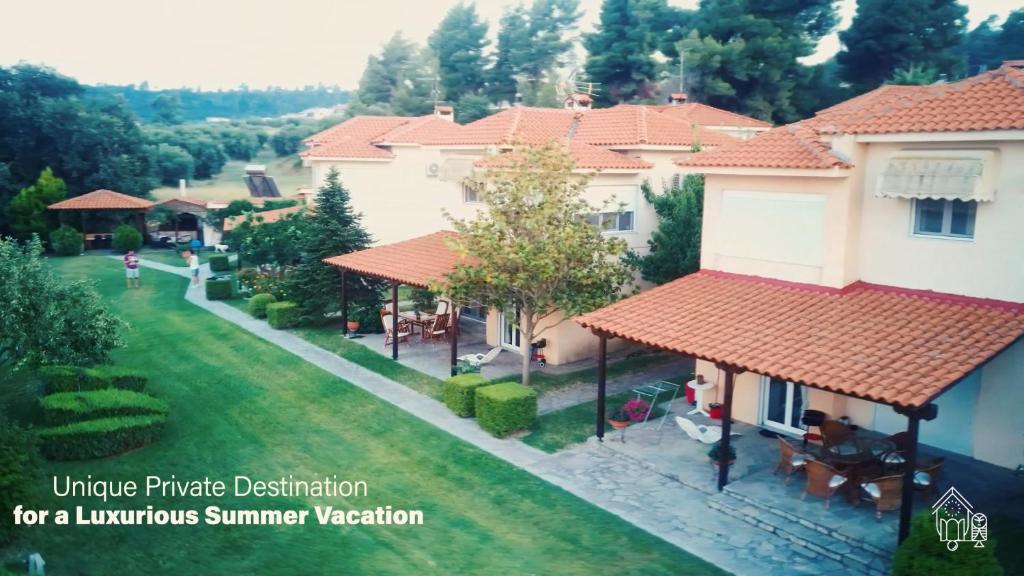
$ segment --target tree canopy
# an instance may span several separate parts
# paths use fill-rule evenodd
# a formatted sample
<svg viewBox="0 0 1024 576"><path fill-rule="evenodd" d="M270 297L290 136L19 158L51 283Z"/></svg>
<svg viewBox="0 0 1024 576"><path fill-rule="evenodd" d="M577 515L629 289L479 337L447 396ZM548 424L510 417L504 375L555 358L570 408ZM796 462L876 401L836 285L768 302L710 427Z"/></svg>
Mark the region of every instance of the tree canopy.
<svg viewBox="0 0 1024 576"><path fill-rule="evenodd" d="M479 180L468 184L476 188L487 209L471 220L450 219L459 236L452 248L471 259L473 263L458 266L435 291L451 295L456 302L474 303L509 312L508 317L522 334L522 346L527 347L547 330L570 317L605 305L615 300L632 277L630 269L622 260L627 246L621 238L603 235L586 217L603 210L591 205L582 197L589 178L573 171L573 159L563 147L552 144L541 147L524 149L510 156L509 163L500 169L488 170ZM523 353L522 382L528 385L530 354Z"/></svg>
<svg viewBox="0 0 1024 576"><path fill-rule="evenodd" d="M644 279L657 284L662 284L699 270L703 205L704 175L685 175L679 186L672 187L661 194L655 194L646 182L642 189L644 199L653 206L658 219L658 226L648 241L649 253L641 258L634 254L631 258L638 266Z"/></svg>
<svg viewBox="0 0 1024 576"><path fill-rule="evenodd" d="M652 4L646 0L605 0L602 5L599 24L595 32L584 35L584 45L588 52L586 64L586 80L600 84L594 100L602 104L610 104L651 97L653 93L652 83L657 74L657 65L652 55L655 43L651 36L649 26Z"/></svg>
<svg viewBox="0 0 1024 576"><path fill-rule="evenodd" d="M54 175L51 169L47 167L42 171L34 184L21 190L17 195L13 197L6 209L10 228L15 237L24 240L30 239L33 235L37 235L41 238L47 238L50 232L57 227L56 215L47 211L48 206L66 198L66 188L65 183Z"/></svg>
<svg viewBox="0 0 1024 576"><path fill-rule="evenodd" d="M488 24L480 19L473 4L459 3L450 9L427 42L438 58L440 82L448 99L455 100L467 94L477 94L484 88L486 60L483 50L488 46L487 32Z"/></svg>

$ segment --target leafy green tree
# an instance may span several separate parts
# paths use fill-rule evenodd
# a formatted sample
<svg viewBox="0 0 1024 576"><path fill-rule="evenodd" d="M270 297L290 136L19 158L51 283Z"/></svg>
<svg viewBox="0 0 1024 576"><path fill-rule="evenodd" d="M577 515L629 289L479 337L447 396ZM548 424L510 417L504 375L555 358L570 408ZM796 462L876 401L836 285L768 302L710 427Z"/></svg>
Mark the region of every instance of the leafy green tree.
<svg viewBox="0 0 1024 576"><path fill-rule="evenodd" d="M595 99L599 104L611 104L639 99L650 98L657 73L657 65L652 56L654 43L648 28L648 20L650 3L643 0L603 0L599 23L595 32L584 35L584 44L588 53L586 64L586 80L600 84Z"/></svg>
<svg viewBox="0 0 1024 576"><path fill-rule="evenodd" d="M659 195L654 194L647 182L641 189L645 200L652 205L658 218L658 226L648 241L649 253L641 258L631 253L630 260L638 265L644 280L658 284L662 284L699 270L704 183L704 175L685 175L680 186L672 188Z"/></svg>
<svg viewBox="0 0 1024 576"><path fill-rule="evenodd" d="M86 366L107 361L109 351L123 344L120 333L126 326L108 311L93 288L85 281L68 282L56 276L43 260L41 242L35 237L23 245L10 238L0 239L0 365L26 366L31 367L49 364L66 364Z"/></svg>
<svg viewBox="0 0 1024 576"><path fill-rule="evenodd" d="M937 78L937 73L935 69L912 64L908 67L895 70L892 76L887 82L888 84L905 85L928 85L934 83Z"/></svg>
<svg viewBox="0 0 1024 576"><path fill-rule="evenodd" d="M232 231L233 237L240 242L240 255L245 261L258 266L268 265L276 268L279 276L284 276L286 268L299 261L302 254L301 241L304 236L304 228L307 222L304 211L300 211L271 222L265 222L258 212L248 213L244 221Z"/></svg>
<svg viewBox="0 0 1024 576"><path fill-rule="evenodd" d="M526 9L520 4L505 10L499 22L499 29L497 37L497 48L494 63L487 73L487 92L492 101L499 104L503 102L516 103L517 80L521 72L523 48L529 44L530 33Z"/></svg>
<svg viewBox="0 0 1024 576"><path fill-rule="evenodd" d="M301 150L303 146L302 141L314 133L314 130L307 126L287 126L276 132L270 139L270 144L276 155L280 157L287 156L295 154Z"/></svg>
<svg viewBox="0 0 1024 576"><path fill-rule="evenodd" d="M837 22L834 0L811 0L804 2L785 0L705 0L691 20L692 31L677 46L684 56L687 91L698 99L711 105L778 122L790 122L813 111L798 111L793 102L796 90L809 79L811 71L798 60L812 54L819 39L832 30Z"/></svg>
<svg viewBox="0 0 1024 576"><path fill-rule="evenodd" d="M954 52L966 60L966 75L973 75L985 70L998 66L1002 52L1000 48L1000 27L996 24L998 19L996 15L990 15L966 34L962 43Z"/></svg>
<svg viewBox="0 0 1024 576"><path fill-rule="evenodd" d="M4 415L0 412L0 468L3 472L0 476L0 509L9 512L19 505L31 508L38 493L35 488L40 480L41 464L38 453L37 436L29 431L24 430L5 419ZM13 514L5 513L0 516L0 546L5 546L12 541L18 529L13 522Z"/></svg>
<svg viewBox="0 0 1024 576"><path fill-rule="evenodd" d="M481 304L496 309L518 309L518 315L508 314L521 333L524 349L549 329L573 316L605 305L618 298L622 289L631 279L630 269L621 259L627 248L623 239L604 235L586 219L601 209L588 204L583 196L589 177L574 172L573 159L561 146L550 144L542 147L523 149L510 156L508 166L486 172L480 180L471 184L477 188L487 210L472 220L450 219L459 236L452 246L460 253L473 258L472 263L459 265L434 291L451 295L457 302ZM530 355L523 353L522 382L529 386Z"/></svg>
<svg viewBox="0 0 1024 576"><path fill-rule="evenodd" d="M457 122L464 124L489 116L492 112L489 99L484 95L467 94L458 100L455 106L455 118Z"/></svg>
<svg viewBox="0 0 1024 576"><path fill-rule="evenodd" d="M429 39L428 44L438 58L440 81L447 98L451 100L456 100L467 94L480 92L485 84L486 59L483 52L489 43L487 39L487 23L479 19L474 4L460 3L451 8Z"/></svg>
<svg viewBox="0 0 1024 576"><path fill-rule="evenodd" d="M237 199L232 201L224 208L211 211L208 215L209 222L218 230L223 230L223 224L225 219L230 217L237 216L255 211L255 207L249 200L243 199Z"/></svg>
<svg viewBox="0 0 1024 576"><path fill-rule="evenodd" d="M358 96L360 102L365 105L390 105L394 93L406 78L408 67L412 64L416 51L416 45L402 36L401 32L396 32L382 47L379 54L369 56L359 85Z"/></svg>
<svg viewBox="0 0 1024 576"><path fill-rule="evenodd" d="M153 163L156 177L160 183L166 186L177 186L179 179L191 180L194 173L194 159L188 151L180 146L162 143L151 148L154 156Z"/></svg>
<svg viewBox="0 0 1024 576"><path fill-rule="evenodd" d="M151 104L155 120L158 122L166 124L179 124L183 122L182 109L182 104L178 95L173 93L161 93L155 98Z"/></svg>
<svg viewBox="0 0 1024 576"><path fill-rule="evenodd" d="M933 576L941 574L950 574L980 576L1002 576L1004 571L995 557L995 547L999 544L991 540L981 549L968 544L962 544L956 551L950 552L944 543L936 535L933 518L927 510L916 515L912 520L910 535L898 548L893 559L892 576Z"/></svg>
<svg viewBox="0 0 1024 576"><path fill-rule="evenodd" d="M906 0L899 2L884 0L859 0L856 14L849 28L838 34L844 48L837 54L842 79L851 84L856 93L862 93L875 88L891 77L896 70L916 65L926 68L933 68L940 74L955 78L964 72L964 58L956 53L956 49L964 38L967 8L956 0Z"/></svg>
<svg viewBox="0 0 1024 576"><path fill-rule="evenodd" d="M40 237L47 237L51 231L57 227L57 219L56 214L47 210L48 206L66 198L66 187L64 181L54 175L50 168L46 168L40 174L35 184L23 189L11 200L6 209L10 228L15 237L24 240L31 238L34 234Z"/></svg>
<svg viewBox="0 0 1024 576"><path fill-rule="evenodd" d="M301 263L288 273L289 292L298 305L304 322L320 322L328 315L339 311L342 290L341 275L335 267L325 264L322 259L365 249L372 245L372 238L362 225L361 216L353 210L348 192L340 181L338 172L332 168L317 194L315 212L308 216L299 244L302 254ZM347 274L345 287L351 307L374 307L379 309L384 284L374 279L355 274Z"/></svg>

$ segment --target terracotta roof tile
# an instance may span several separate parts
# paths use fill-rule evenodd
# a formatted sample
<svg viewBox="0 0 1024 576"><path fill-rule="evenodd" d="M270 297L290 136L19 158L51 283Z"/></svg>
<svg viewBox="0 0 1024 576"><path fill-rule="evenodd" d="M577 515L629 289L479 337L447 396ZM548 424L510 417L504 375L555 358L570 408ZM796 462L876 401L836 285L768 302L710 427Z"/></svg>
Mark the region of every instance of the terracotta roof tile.
<svg viewBox="0 0 1024 576"><path fill-rule="evenodd" d="M145 210L153 206L153 202L144 199L105 189L100 189L72 198L61 201L48 206L48 209L59 210Z"/></svg>
<svg viewBox="0 0 1024 576"><path fill-rule="evenodd" d="M592 110L582 114L573 138L593 145L612 146L644 145L691 146L697 141L705 146L721 146L738 140L723 133L696 127L691 123L669 115L657 112L654 107L622 104L606 109Z"/></svg>
<svg viewBox="0 0 1024 576"><path fill-rule="evenodd" d="M747 370L877 402L918 407L1024 335L1024 304L1003 302L857 283L840 290L703 270L577 318L579 324L615 336Z"/></svg>
<svg viewBox="0 0 1024 576"><path fill-rule="evenodd" d="M297 205L276 209L259 212L252 212L255 223L269 223L276 222L289 215L297 213L304 210L308 213L313 211L313 208L298 203ZM229 217L224 220L223 229L226 232L235 228L246 220L248 213L240 215Z"/></svg>
<svg viewBox="0 0 1024 576"><path fill-rule="evenodd" d="M178 196L176 197L169 198L156 203L156 205L166 205L168 206L176 204L183 204L192 207L201 208L205 210L207 207L207 201L194 198Z"/></svg>
<svg viewBox="0 0 1024 576"><path fill-rule="evenodd" d="M771 123L700 103L680 103L682 104L652 106L656 111L685 121L690 124L695 124L703 126L724 126L744 128L768 128L772 127Z"/></svg>
<svg viewBox="0 0 1024 576"><path fill-rule="evenodd" d="M478 145L540 144L567 137L574 118L578 111L548 108L513 107L465 125L459 133L439 134L427 137L423 140L423 144Z"/></svg>
<svg viewBox="0 0 1024 576"><path fill-rule="evenodd" d="M400 242L375 247L360 251L324 259L325 263L363 274L369 275L412 286L427 287L440 280L448 273L452 271L462 258L458 253L449 247L448 242L459 235L452 231L441 231L432 234Z"/></svg>
<svg viewBox="0 0 1024 576"><path fill-rule="evenodd" d="M798 123L776 128L760 134L747 141L738 141L714 150L705 151L676 160L677 165L692 167L736 167L814 169L849 168L850 164L844 159L832 152L829 145L821 141L817 132L806 125Z"/></svg>
<svg viewBox="0 0 1024 576"><path fill-rule="evenodd" d="M311 147L299 154L304 157L388 159L394 157L388 150L373 145L372 142L384 134L413 120L413 118L392 116L357 116L307 138L304 142Z"/></svg>
<svg viewBox="0 0 1024 576"><path fill-rule="evenodd" d="M609 149L573 140L568 142L569 151L574 161L576 169L583 170L605 170L609 169L630 170L644 170L652 168L654 164ZM474 166L489 168L498 168L506 165L515 152L507 152L500 154L475 161Z"/></svg>
<svg viewBox="0 0 1024 576"><path fill-rule="evenodd" d="M397 144L421 144L433 138L457 137L464 127L452 121L440 118L433 114L413 118L410 118L408 122L397 126L373 139L373 143L378 144L392 143Z"/></svg>

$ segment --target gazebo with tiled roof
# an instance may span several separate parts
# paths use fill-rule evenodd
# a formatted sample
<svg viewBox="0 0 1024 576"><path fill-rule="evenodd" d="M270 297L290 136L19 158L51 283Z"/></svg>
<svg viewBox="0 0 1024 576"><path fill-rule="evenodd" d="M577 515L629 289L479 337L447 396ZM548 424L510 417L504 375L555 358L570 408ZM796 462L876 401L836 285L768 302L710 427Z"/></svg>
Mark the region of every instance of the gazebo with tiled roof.
<svg viewBox="0 0 1024 576"><path fill-rule="evenodd" d="M146 237L144 214L153 207L153 203L144 199L105 189L100 189L52 204L47 209L65 212L76 212L80 213L80 223L81 231L86 247L98 237L106 234L89 233L86 228L87 221L85 216L90 212L126 212L129 216L133 215L142 237Z"/></svg>
<svg viewBox="0 0 1024 576"><path fill-rule="evenodd" d="M855 398L890 406L909 420L900 525L901 540L908 534L920 420L934 420L938 411L934 401L969 374L1024 337L1024 304L855 282L841 289L707 270L703 270L578 317L576 321L599 336L598 369L597 437L604 435L606 362L607 339L618 338L711 362L724 372L722 431L723 456L729 453L734 376L748 371ZM721 490L728 481L728 465L719 466L718 486Z"/></svg>
<svg viewBox="0 0 1024 576"><path fill-rule="evenodd" d="M432 234L324 259L325 263L340 268L342 275L342 323L346 323L348 303L345 291L345 275L349 272L383 279L391 283L392 332L398 334L398 287L403 284L419 288L428 288L440 282L464 260L463 256L450 246L451 241L459 237L455 231L441 231ZM452 373L454 376L458 353L458 319L453 315L450 345ZM398 338L392 338L392 359L398 360Z"/></svg>

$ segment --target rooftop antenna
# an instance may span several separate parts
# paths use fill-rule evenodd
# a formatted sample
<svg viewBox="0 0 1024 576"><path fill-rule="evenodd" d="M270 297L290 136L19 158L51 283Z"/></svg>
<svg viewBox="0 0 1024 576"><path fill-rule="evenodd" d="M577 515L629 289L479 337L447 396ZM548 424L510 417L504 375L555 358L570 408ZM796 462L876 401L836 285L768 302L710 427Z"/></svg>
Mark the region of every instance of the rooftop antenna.
<svg viewBox="0 0 1024 576"><path fill-rule="evenodd" d="M425 81L429 81L432 83L431 94L433 101L435 111L440 102L440 97L441 93L440 88L440 80L439 75L435 73L432 77L421 77L417 80Z"/></svg>
<svg viewBox="0 0 1024 576"><path fill-rule="evenodd" d="M684 72L684 64L685 56L684 52L681 48L679 52L680 57L679 70L679 93L685 93Z"/></svg>

